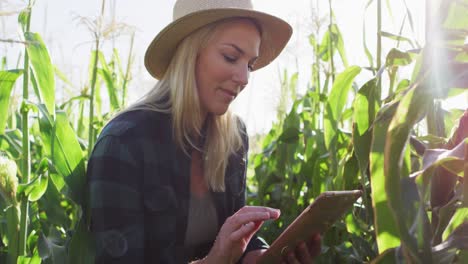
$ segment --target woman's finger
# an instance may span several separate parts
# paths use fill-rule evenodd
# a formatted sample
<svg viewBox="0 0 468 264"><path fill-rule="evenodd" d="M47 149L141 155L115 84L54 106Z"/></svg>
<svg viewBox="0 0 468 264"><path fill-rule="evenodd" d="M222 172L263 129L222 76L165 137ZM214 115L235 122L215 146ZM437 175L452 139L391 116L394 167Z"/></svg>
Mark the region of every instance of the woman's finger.
<svg viewBox="0 0 468 264"><path fill-rule="evenodd" d="M310 254L312 258L317 257L321 252L321 238L320 234L317 233L313 235L312 236L307 243L307 245L309 249L309 254Z"/></svg>
<svg viewBox="0 0 468 264"><path fill-rule="evenodd" d="M242 226L250 222L258 222L267 220L271 219L271 217L269 213L265 212L253 212L251 213L246 213L234 215L228 218L226 222L229 226L231 231L234 231L238 229Z"/></svg>
<svg viewBox="0 0 468 264"><path fill-rule="evenodd" d="M278 218L280 215L280 210L278 209L268 207L260 206L244 206L235 213L234 215L239 214L251 212L266 212L270 214L274 219Z"/></svg>
<svg viewBox="0 0 468 264"><path fill-rule="evenodd" d="M294 253L293 252L289 252L287 255L287 263L290 264L300 264L300 263L297 259Z"/></svg>
<svg viewBox="0 0 468 264"><path fill-rule="evenodd" d="M309 251L309 249L305 242L300 242L302 243L299 243L295 250L296 254L296 256L300 262L300 263L305 264L311 264L312 262L312 257Z"/></svg>
<svg viewBox="0 0 468 264"><path fill-rule="evenodd" d="M238 241L245 237L247 237L254 232L255 224L254 222L250 222L246 224L241 226L240 228L231 233L230 237L231 241Z"/></svg>

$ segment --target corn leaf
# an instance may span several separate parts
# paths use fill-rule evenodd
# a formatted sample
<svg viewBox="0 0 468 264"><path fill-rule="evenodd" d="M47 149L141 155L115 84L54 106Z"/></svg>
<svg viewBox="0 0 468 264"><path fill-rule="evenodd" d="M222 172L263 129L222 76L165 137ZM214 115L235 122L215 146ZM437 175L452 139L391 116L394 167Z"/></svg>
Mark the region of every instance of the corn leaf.
<svg viewBox="0 0 468 264"><path fill-rule="evenodd" d="M388 205L388 196L385 190L384 160L384 153L385 141L389 124L396 110L397 104L384 106L380 111L373 126L372 146L370 156L370 165L372 206L374 210L374 222L378 251L381 255L387 251L400 245L400 236L397 229L396 224L389 206Z"/></svg>
<svg viewBox="0 0 468 264"><path fill-rule="evenodd" d="M46 237L42 232L38 240L38 248L39 254L42 260L45 261L49 261L49 263L66 263L66 250L65 246L58 244L59 241L56 241L57 239L53 237Z"/></svg>
<svg viewBox="0 0 468 264"><path fill-rule="evenodd" d="M72 238L70 242L69 248L68 261L67 263L73 264L90 263L94 263L95 250L94 241L92 235L88 230L86 226L84 216L80 221Z"/></svg>
<svg viewBox="0 0 468 264"><path fill-rule="evenodd" d="M388 195L388 203L391 209L400 234L402 243L412 258L416 261L422 261L427 262L431 256L430 254L418 254L418 248L416 242L409 232L409 228L407 222L409 220L408 213L404 208L402 196L401 183L401 178L409 175L401 175L402 164L401 161L404 157L405 147L407 144L412 127L424 116L432 99L430 95L424 90L424 86L419 85L415 85L401 100L396 112L391 121L386 138L385 147L385 162L384 166L385 180L385 189ZM424 250L427 251L429 241L425 241Z"/></svg>
<svg viewBox="0 0 468 264"><path fill-rule="evenodd" d="M46 192L48 184L48 177L47 177L43 175L39 175L36 177L30 182L26 184L20 184L18 187L18 193L23 193L26 197L27 195L29 202L34 202L40 199L45 192Z"/></svg>
<svg viewBox="0 0 468 264"><path fill-rule="evenodd" d="M451 234L453 234L455 230L461 226L463 224L465 224L464 230L467 231L468 219L468 208L458 208L452 218L450 222L445 230L443 234L443 240L447 240ZM468 235L468 232L463 234Z"/></svg>
<svg viewBox="0 0 468 264"><path fill-rule="evenodd" d="M444 28L457 29L467 30L466 29L466 25L468 25L468 1L466 0L460 0L458 1L445 1L449 3L449 7L443 10L447 12L447 15L445 20L444 20L443 24Z"/></svg>
<svg viewBox="0 0 468 264"><path fill-rule="evenodd" d="M357 66L351 66L338 75L333 85L326 105L324 125L325 141L326 147L329 148L332 142L335 138L337 134L338 128L337 126L341 118L343 110L345 106L349 91L351 87L355 77L361 72L361 68Z"/></svg>
<svg viewBox="0 0 468 264"><path fill-rule="evenodd" d="M15 83L18 77L22 75L22 70L10 70L8 71L0 71L0 113L2 113L0 116L0 135L4 134L6 124L8 116L8 112L10 97Z"/></svg>
<svg viewBox="0 0 468 264"><path fill-rule="evenodd" d="M23 256L19 256L17 260L17 264L41 264L42 261L37 251L35 251L35 254L31 257Z"/></svg>
<svg viewBox="0 0 468 264"><path fill-rule="evenodd" d="M113 73L107 64L104 56L101 51L100 53L99 51L99 61L102 68L98 69L97 73L101 76L104 81L106 85L109 97L111 107L111 111L115 111L115 110L119 109L119 103L117 94L118 94L117 88L115 83L116 79L113 75Z"/></svg>
<svg viewBox="0 0 468 264"><path fill-rule="evenodd" d="M7 222L6 230L1 230L6 233L6 237L8 240L8 263L15 263L15 259L17 258L18 252L18 239L20 227L19 223L20 221L20 212L18 206L10 206L5 208L3 212L4 214L4 218Z"/></svg>
<svg viewBox="0 0 468 264"><path fill-rule="evenodd" d="M42 39L39 34L30 32L25 32L25 38L28 42L27 49L28 54L31 64L40 92L37 96L42 99L49 113L55 113L55 84L54 67L52 63L47 49Z"/></svg>
<svg viewBox="0 0 468 264"><path fill-rule="evenodd" d="M382 31L380 35L387 38L398 41L405 41L409 43L410 45L414 47L414 46L413 42L409 38L402 36L387 32L383 31Z"/></svg>
<svg viewBox="0 0 468 264"><path fill-rule="evenodd" d="M395 48L391 49L387 56L386 61L386 65L387 67L396 66L405 66L410 64L413 60L413 55L410 53L401 51Z"/></svg>
<svg viewBox="0 0 468 264"><path fill-rule="evenodd" d="M70 219L69 215L64 208L63 204L66 200L63 199L63 194L59 192L59 188L55 186L64 185L63 179L58 175L51 173L50 178L54 184L50 183L46 191L39 201L38 199L38 204L41 209L41 211L45 212L47 218L47 222L52 225L61 226L65 228L70 228L74 219ZM61 179L62 183L58 182L57 179Z"/></svg>
<svg viewBox="0 0 468 264"><path fill-rule="evenodd" d="M53 121L44 108L40 107L39 109L41 110L44 116L40 119L41 136L45 147L46 152L53 162L57 170L62 176L72 192L72 199L77 203L82 205L85 197L83 193L85 181L84 155L77 138L69 122L65 112L61 111L57 111L55 121Z"/></svg>
<svg viewBox="0 0 468 264"><path fill-rule="evenodd" d="M115 110L119 109L119 105L116 88L114 84L114 81L112 77L111 73L103 69L98 69L98 73L102 78L105 82L107 89L109 97L111 109L111 111L115 111Z"/></svg>
<svg viewBox="0 0 468 264"><path fill-rule="evenodd" d="M397 255L397 250L394 248L390 248L381 253L377 258L374 259L369 263L374 264L389 264L398 263L396 255Z"/></svg>
<svg viewBox="0 0 468 264"><path fill-rule="evenodd" d="M20 157L21 153L21 143L22 135L19 129L14 129L16 130L11 130L2 135L0 133L0 146L2 151L5 151L15 158L15 159Z"/></svg>
<svg viewBox="0 0 468 264"><path fill-rule="evenodd" d="M318 51L319 55L323 61L328 61L330 58L330 56L333 56L336 50L338 51L342 60L343 64L347 69L348 63L344 47L344 43L343 38L339 29L336 24L332 24L328 31L324 35ZM330 47L333 47L331 51ZM331 45L330 43L331 40Z"/></svg>

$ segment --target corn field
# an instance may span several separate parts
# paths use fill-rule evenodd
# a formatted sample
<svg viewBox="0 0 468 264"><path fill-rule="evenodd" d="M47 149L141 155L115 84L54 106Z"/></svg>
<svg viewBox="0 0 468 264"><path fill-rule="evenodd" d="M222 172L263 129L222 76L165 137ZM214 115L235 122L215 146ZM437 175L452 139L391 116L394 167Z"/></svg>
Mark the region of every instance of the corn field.
<svg viewBox="0 0 468 264"><path fill-rule="evenodd" d="M315 262L323 263L468 263L468 182L464 178L468 173L468 102L460 109L444 109L441 102L455 96L468 96L468 0L426 1L426 39L423 45L399 32L383 32L382 15L392 5L391 1L367 0L366 12L375 12L377 21L365 21L376 25L376 32L364 32L377 35L376 43L364 43L363 48L367 58L367 65L349 65L344 47L346 43L333 14L333 0L328 0L329 10L322 27L318 27L308 38L299 40L310 45L313 51L312 76L306 87L298 87L298 72L285 68L281 74L282 97L291 104L278 108L278 118L268 133L252 137L253 146L249 157L247 203L280 208L283 216L279 220L265 223L259 233L270 244L298 214L323 191L360 189L364 194L345 215L322 235L322 252ZM85 184L87 159L102 128L113 114L128 105L128 89L131 85L132 49L123 57L117 49L106 56L102 49L103 34L98 29L89 52L88 81L74 95L59 103L56 97L60 85L70 83L69 78L55 66L40 32L30 32L31 16L34 12L34 1L16 15L22 36L19 40L0 39L1 41L22 49L17 67L11 67L6 54L0 54L0 240L0 263L93 263L94 247L88 230L89 214ZM407 9L400 27L412 27L411 10ZM394 42L394 47L384 54L382 40ZM99 28L99 20L87 22L90 27ZM372 77L364 81L357 81L364 73ZM13 92L22 96L13 101ZM13 14L0 10L0 16Z"/></svg>

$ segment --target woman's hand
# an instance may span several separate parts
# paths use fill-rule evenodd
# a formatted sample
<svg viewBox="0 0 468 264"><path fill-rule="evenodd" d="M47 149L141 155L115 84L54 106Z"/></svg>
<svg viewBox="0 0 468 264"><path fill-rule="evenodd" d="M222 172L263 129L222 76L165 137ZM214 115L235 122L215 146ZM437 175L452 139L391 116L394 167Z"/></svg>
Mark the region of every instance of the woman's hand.
<svg viewBox="0 0 468 264"><path fill-rule="evenodd" d="M267 207L251 206L244 206L233 215L226 220L219 232L212 248L208 255L204 260L204 263L235 263L241 257L253 235L257 232L265 220L276 219L280 216L280 210Z"/></svg>
<svg viewBox="0 0 468 264"><path fill-rule="evenodd" d="M313 259L320 254L321 248L321 240L319 234L314 234L308 241L302 242L297 245L294 251L287 252L283 257L282 263L286 264L308 264L313 263Z"/></svg>
<svg viewBox="0 0 468 264"><path fill-rule="evenodd" d="M319 234L314 234L309 241L299 243L295 250L291 252L287 252L283 257L281 261L282 264L284 263L293 264L299 263L304 264L313 263L313 259L320 254L321 248L321 242ZM260 258L262 254L266 252L266 249L257 250L251 251L247 253L243 260L243 264L255 264L258 258Z"/></svg>

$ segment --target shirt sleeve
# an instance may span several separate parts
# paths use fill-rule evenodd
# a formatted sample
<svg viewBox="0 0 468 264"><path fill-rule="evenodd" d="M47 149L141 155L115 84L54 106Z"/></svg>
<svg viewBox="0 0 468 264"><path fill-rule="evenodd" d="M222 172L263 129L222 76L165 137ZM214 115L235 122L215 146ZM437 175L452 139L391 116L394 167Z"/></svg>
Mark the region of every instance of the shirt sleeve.
<svg viewBox="0 0 468 264"><path fill-rule="evenodd" d="M90 229L94 236L96 248L96 263L144 263L144 211L142 207L141 180L138 175L142 175L136 159L128 144L123 144L118 136L105 136L96 143L88 164L87 174L91 219Z"/></svg>

